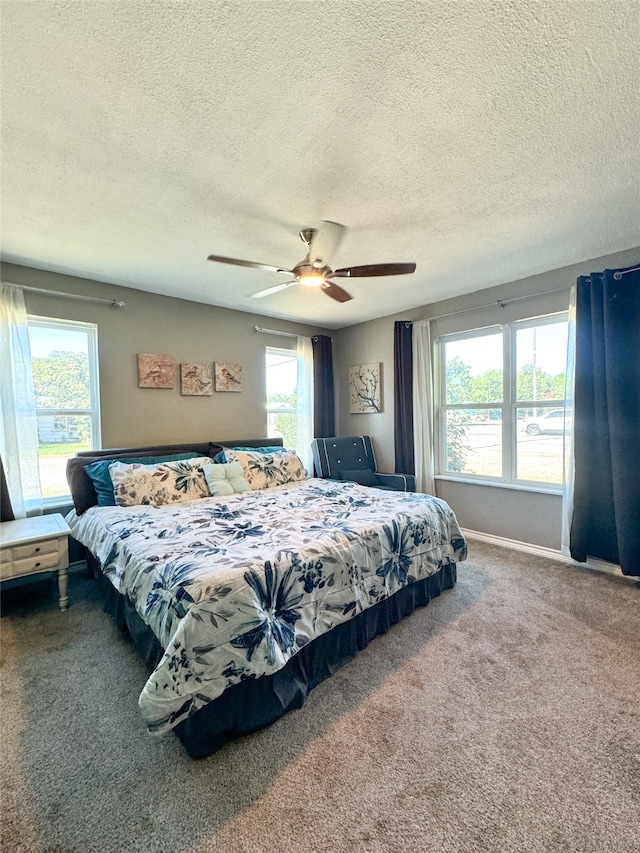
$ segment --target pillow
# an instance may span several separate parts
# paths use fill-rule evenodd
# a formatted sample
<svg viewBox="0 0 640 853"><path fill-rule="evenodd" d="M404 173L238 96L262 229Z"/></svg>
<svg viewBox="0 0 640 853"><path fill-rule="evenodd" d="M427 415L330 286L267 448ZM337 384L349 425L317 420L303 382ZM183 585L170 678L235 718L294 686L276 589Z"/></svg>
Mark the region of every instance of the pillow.
<svg viewBox="0 0 640 853"><path fill-rule="evenodd" d="M233 450L249 452L268 453L284 451L283 446L265 446L259 447L239 446L235 446L224 447L213 456L214 462L220 463L224 463L228 461L226 457L226 450Z"/></svg>
<svg viewBox="0 0 640 853"><path fill-rule="evenodd" d="M148 505L161 506L208 497L209 493L206 481L202 472L202 467L210 463L210 457L197 457L186 460L169 462L151 465L115 461L110 465L110 475L113 483L116 506Z"/></svg>
<svg viewBox="0 0 640 853"><path fill-rule="evenodd" d="M203 466L202 470L210 492L212 496L227 495L238 493L249 492L251 488L243 475L242 466L237 462L232 462L227 464L210 464Z"/></svg>
<svg viewBox="0 0 640 853"><path fill-rule="evenodd" d="M281 452L286 449L282 445L272 446L261 446L257 447L241 446L233 446L229 446L229 447L224 449L247 452L253 452L266 453Z"/></svg>
<svg viewBox="0 0 640 853"><path fill-rule="evenodd" d="M109 470L114 461L113 459L104 459L85 466L84 470L91 479L96 493L98 506L116 506L113 484ZM185 453L161 456L151 456L131 458L127 458L126 463L154 464L194 458L193 452L185 452Z"/></svg>
<svg viewBox="0 0 640 853"><path fill-rule="evenodd" d="M224 452L222 445L215 442L209 441L208 446L208 454L211 458L215 460L217 456Z"/></svg>
<svg viewBox="0 0 640 853"><path fill-rule="evenodd" d="M98 455L85 455L72 457L67 460L66 475L76 513L80 515L93 506L97 505L97 497L93 482L85 469L90 463L109 461L110 465L114 461L127 461L135 459L146 459L155 458L145 454L145 448L138 448L129 450L117 450L109 451L109 455L102 453ZM189 454L189 458L199 457L207 453L204 449L200 450L198 445L191 447L187 445L170 445L151 448L150 452L164 455L169 454L174 455L179 452L185 452Z"/></svg>
<svg viewBox="0 0 640 853"><path fill-rule="evenodd" d="M228 462L239 462L242 467L243 474L253 491L306 479L306 474L303 464L297 455L293 452L281 449L277 452L265 453L255 449L251 451L240 451L230 449L225 451Z"/></svg>
<svg viewBox="0 0 640 853"><path fill-rule="evenodd" d="M376 475L371 469L366 468L364 469L344 470L340 472L340 476L343 481L351 481L366 486L378 486L378 481Z"/></svg>

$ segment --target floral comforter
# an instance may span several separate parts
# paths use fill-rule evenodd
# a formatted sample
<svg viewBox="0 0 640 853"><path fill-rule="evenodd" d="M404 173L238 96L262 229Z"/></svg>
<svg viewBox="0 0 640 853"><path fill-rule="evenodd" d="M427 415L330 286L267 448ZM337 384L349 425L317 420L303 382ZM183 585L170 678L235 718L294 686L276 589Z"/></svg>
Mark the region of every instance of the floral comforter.
<svg viewBox="0 0 640 853"><path fill-rule="evenodd" d="M300 483L226 497L204 499L163 507L93 507L79 517L72 512L67 518L74 536L91 550L118 591L129 596L142 620L150 626L166 652L144 687L138 702L149 731L157 734L166 731L241 680L275 673L306 643L414 581L436 573L442 565L466 559L466 544L451 508L443 501L429 495L379 490L345 482L311 479Z"/></svg>

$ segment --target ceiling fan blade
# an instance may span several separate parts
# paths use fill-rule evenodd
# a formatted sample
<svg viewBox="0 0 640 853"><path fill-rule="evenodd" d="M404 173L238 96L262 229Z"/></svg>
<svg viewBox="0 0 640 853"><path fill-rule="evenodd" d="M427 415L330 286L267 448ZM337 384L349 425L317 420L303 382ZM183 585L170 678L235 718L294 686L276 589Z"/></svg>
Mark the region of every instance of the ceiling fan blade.
<svg viewBox="0 0 640 853"><path fill-rule="evenodd" d="M214 255L209 255L207 260L222 263L271 271L280 272L292 273L293 272L276 266L232 258Z"/></svg>
<svg viewBox="0 0 640 853"><path fill-rule="evenodd" d="M351 300L353 297L344 289L332 281L325 280L321 287L324 293L330 297L342 303Z"/></svg>
<svg viewBox="0 0 640 853"><path fill-rule="evenodd" d="M412 273L416 270L416 263L388 263L386 264L380 264L357 266L340 269L333 272L332 275L336 277L367 277L397 275Z"/></svg>
<svg viewBox="0 0 640 853"><path fill-rule="evenodd" d="M318 268L325 266L329 266L332 259L337 251L346 230L345 226L335 222L329 221L323 221L320 227L315 233L309 248L309 262L314 266Z"/></svg>
<svg viewBox="0 0 640 853"><path fill-rule="evenodd" d="M293 279L293 280L278 284L261 290L249 295L253 298L261 298L268 295L278 292L298 283L298 279Z"/></svg>

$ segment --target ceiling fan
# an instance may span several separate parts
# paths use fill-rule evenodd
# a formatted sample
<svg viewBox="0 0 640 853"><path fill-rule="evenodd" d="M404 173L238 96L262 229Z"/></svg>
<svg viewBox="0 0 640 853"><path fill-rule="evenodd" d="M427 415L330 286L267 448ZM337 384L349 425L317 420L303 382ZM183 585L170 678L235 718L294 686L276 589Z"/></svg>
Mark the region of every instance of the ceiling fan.
<svg viewBox="0 0 640 853"><path fill-rule="evenodd" d="M324 221L319 229L305 228L298 233L308 249L307 255L291 269L249 261L215 255L209 255L207 260L216 262L277 272L293 276L290 280L274 285L251 294L252 298L260 298L288 288L299 283L311 287L320 287L325 294L336 301L343 302L351 300L352 296L332 279L340 278L386 276L413 273L416 268L416 263L391 263L356 266L332 270L328 263L339 246L345 230L345 226L329 221Z"/></svg>

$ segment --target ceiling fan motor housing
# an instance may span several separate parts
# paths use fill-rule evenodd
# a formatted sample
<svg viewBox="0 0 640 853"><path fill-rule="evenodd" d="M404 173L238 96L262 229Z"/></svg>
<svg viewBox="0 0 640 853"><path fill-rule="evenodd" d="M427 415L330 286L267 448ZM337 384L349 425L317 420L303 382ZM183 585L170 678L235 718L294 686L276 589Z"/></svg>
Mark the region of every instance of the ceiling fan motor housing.
<svg viewBox="0 0 640 853"><path fill-rule="evenodd" d="M320 286L327 276L330 276L332 272L329 266L317 267L310 263L307 256L295 266L292 271L293 275L303 284L310 286Z"/></svg>

